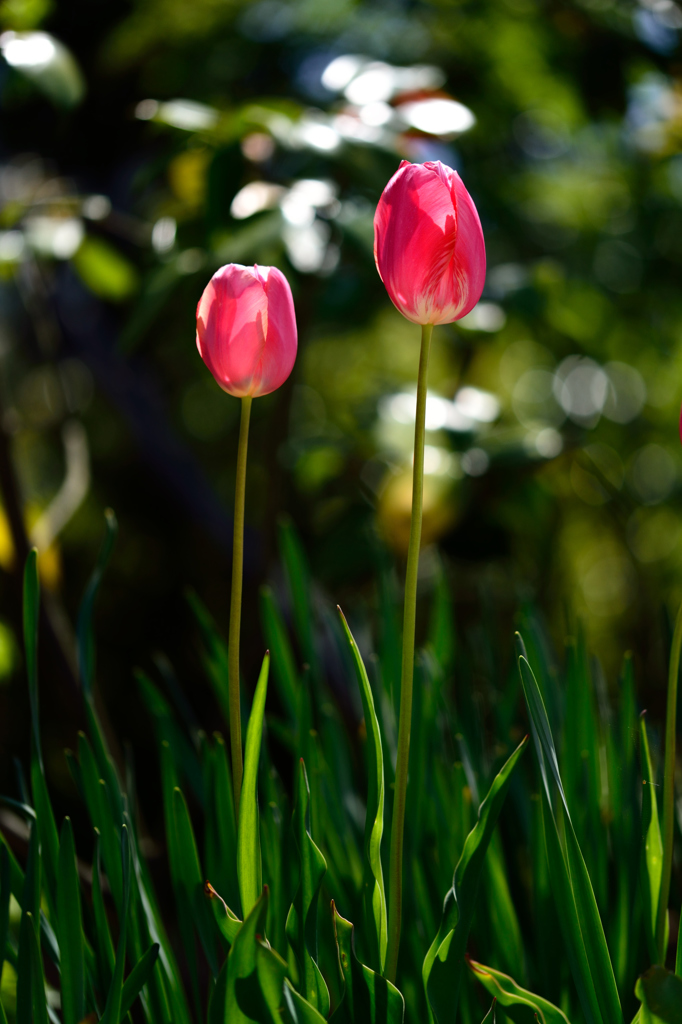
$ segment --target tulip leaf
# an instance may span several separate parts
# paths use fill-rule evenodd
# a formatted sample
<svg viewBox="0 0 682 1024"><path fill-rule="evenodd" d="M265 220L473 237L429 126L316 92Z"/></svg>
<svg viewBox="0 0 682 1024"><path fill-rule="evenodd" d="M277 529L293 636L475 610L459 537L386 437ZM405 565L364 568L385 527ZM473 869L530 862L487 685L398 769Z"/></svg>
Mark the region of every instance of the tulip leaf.
<svg viewBox="0 0 682 1024"><path fill-rule="evenodd" d="M237 835L237 867L242 911L245 919L258 899L262 886L262 870L257 785L260 754L267 689L270 657L266 652L263 662L255 692L246 734L243 775Z"/></svg>
<svg viewBox="0 0 682 1024"><path fill-rule="evenodd" d="M623 1017L612 965L592 885L574 829L559 772L555 746L543 700L535 677L523 652L519 658L519 669L531 723L531 727L542 779L543 819L550 877L573 976L581 1001L586 1019L592 1024L622 1024ZM564 829L560 829L552 803L547 763L556 783L563 813ZM522 652L523 641L517 635Z"/></svg>
<svg viewBox="0 0 682 1024"><path fill-rule="evenodd" d="M568 1019L562 1011L547 1000L524 989L506 974L467 958L467 963L474 976L505 1010L506 1015L517 1024L539 1024L569 1024Z"/></svg>
<svg viewBox="0 0 682 1024"><path fill-rule="evenodd" d="M283 982L287 971L286 964L263 940L268 907L268 890L266 886L236 935L226 962L227 969L224 981L219 980L215 990L219 1000L218 985L225 984L225 1014L223 1020L232 1024L250 1024L254 1019L265 1024L279 1024L283 992Z"/></svg>
<svg viewBox="0 0 682 1024"><path fill-rule="evenodd" d="M339 914L332 900L332 914L340 968L344 983L343 999L330 1020L335 1024L354 1024L358 1022L369 1024L402 1024L404 1016L404 1000L402 994L392 983L360 962L355 951L354 926Z"/></svg>
<svg viewBox="0 0 682 1024"><path fill-rule="evenodd" d="M205 887L206 896L210 899L212 912L215 920L221 933L228 943L232 945L241 927L242 922L230 909L222 898L213 887L210 882L206 882Z"/></svg>
<svg viewBox="0 0 682 1024"><path fill-rule="evenodd" d="M153 943L133 968L124 983L121 998L121 1008L120 1013L121 1019L125 1017L143 988L150 979L158 958L160 948L158 943Z"/></svg>
<svg viewBox="0 0 682 1024"><path fill-rule="evenodd" d="M295 990L287 979L284 984L284 1012L283 1017L287 1024L324 1024L325 1019L314 1006L306 1000Z"/></svg>
<svg viewBox="0 0 682 1024"><path fill-rule="evenodd" d="M325 859L313 840L309 830L310 824L310 792L304 761L300 758L296 779L296 786L292 825L292 831L297 852L299 873L296 891L286 922L286 935L298 965L299 973L299 986L304 997L326 1017L329 1011L329 994L317 962L317 906L320 887L327 868Z"/></svg>
<svg viewBox="0 0 682 1024"><path fill-rule="evenodd" d="M660 826L655 784L645 720L643 715L640 720L641 756L643 777L642 798L642 829L643 843L640 862L641 888L644 906L644 927L649 955L652 962L656 962L658 955L655 937L657 913L661 884L663 857L663 843Z"/></svg>
<svg viewBox="0 0 682 1024"><path fill-rule="evenodd" d="M381 856L381 845L384 822L384 768L381 735L372 692L366 670L359 650L343 613L339 607L339 612L352 657L361 695L367 738L368 788L364 843L365 855L363 889L365 933L372 946L371 962L381 974L384 968L387 943L387 924L386 901Z"/></svg>
<svg viewBox="0 0 682 1024"><path fill-rule="evenodd" d="M58 883L56 896L58 933L60 953L62 1008L64 1024L79 1024L85 1015L85 967L84 938L81 921L81 901L74 840L70 819L66 817L62 825L58 869Z"/></svg>
<svg viewBox="0 0 682 1024"><path fill-rule="evenodd" d="M452 887L446 895L439 930L425 958L422 970L423 983L437 1024L455 1023L463 964L487 850L507 793L513 770L528 742L526 736L498 773L479 809L477 823L467 837L462 854L455 870Z"/></svg>
<svg viewBox="0 0 682 1024"><path fill-rule="evenodd" d="M653 966L638 979L635 988L635 993L642 1003L640 1014L640 1024L682 1024L682 979L661 966Z"/></svg>

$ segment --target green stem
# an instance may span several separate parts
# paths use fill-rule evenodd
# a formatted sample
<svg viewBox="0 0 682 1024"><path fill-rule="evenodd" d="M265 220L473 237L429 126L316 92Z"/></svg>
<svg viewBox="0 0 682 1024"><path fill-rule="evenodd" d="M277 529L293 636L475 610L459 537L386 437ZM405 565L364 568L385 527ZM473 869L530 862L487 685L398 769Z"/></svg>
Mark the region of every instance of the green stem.
<svg viewBox="0 0 682 1024"><path fill-rule="evenodd" d="M249 426L252 398L246 395L242 400L236 476L231 594L228 653L228 681L229 719L235 816L238 820L243 771L240 700L240 663L239 652L242 594L244 519L246 472Z"/></svg>
<svg viewBox="0 0 682 1024"><path fill-rule="evenodd" d="M390 851L389 877L388 936L385 973L386 978L393 983L396 977L401 930L403 841L411 726L416 610L417 582L422 523L424 446L428 364L433 325L423 325L417 389L413 474L412 510L405 585L400 709L395 784Z"/></svg>
<svg viewBox="0 0 682 1024"><path fill-rule="evenodd" d="M669 668L667 705L663 797L663 856L661 884L656 924L656 943L660 964L664 965L666 956L666 928L673 854L674 818L674 782L677 708L677 697L680 657L682 646L682 605L678 612L673 639Z"/></svg>

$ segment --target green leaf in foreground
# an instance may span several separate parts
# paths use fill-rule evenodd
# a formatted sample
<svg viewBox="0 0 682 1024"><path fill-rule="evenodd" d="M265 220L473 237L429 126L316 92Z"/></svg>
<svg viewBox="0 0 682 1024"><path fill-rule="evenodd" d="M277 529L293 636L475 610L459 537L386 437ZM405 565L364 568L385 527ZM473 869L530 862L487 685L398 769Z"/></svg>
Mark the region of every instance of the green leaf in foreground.
<svg viewBox="0 0 682 1024"><path fill-rule="evenodd" d="M641 753L642 771L644 776L642 791L642 825L643 845L641 857L641 885L644 908L644 927L649 957L653 963L658 959L655 936L657 912L660 894L663 857L663 844L659 820L658 806L645 719L643 715L640 719Z"/></svg>
<svg viewBox="0 0 682 1024"><path fill-rule="evenodd" d="M506 796L512 772L528 741L526 736L497 775L479 809L478 821L468 836L453 878L453 883L445 898L440 927L423 963L422 976L428 999L438 1024L455 1024L463 964L487 849Z"/></svg>
<svg viewBox="0 0 682 1024"><path fill-rule="evenodd" d="M355 952L353 925L339 914L332 900L331 907L338 952L339 964L344 982L344 992L342 1002L331 1017L332 1024L402 1024L404 1016L404 1002L402 994L392 983L359 961Z"/></svg>
<svg viewBox="0 0 682 1024"><path fill-rule="evenodd" d="M339 607L339 612L351 652L361 695L367 735L368 792L365 829L365 863L363 889L365 933L372 946L371 962L382 973L384 968L387 943L387 922L386 901L381 856L381 845L384 821L384 769L381 736L371 688L362 657L343 613Z"/></svg>
<svg viewBox="0 0 682 1024"><path fill-rule="evenodd" d="M82 928L80 891L73 834L70 820L67 816L62 825L58 867L58 883L56 896L57 908L57 920L60 955L62 1008L64 1024L79 1024L85 1015L85 981L84 938Z"/></svg>
<svg viewBox="0 0 682 1024"><path fill-rule="evenodd" d="M125 1017L142 989L150 979L159 954L159 943L154 943L147 950L131 971L123 986L121 997L121 1007L120 1014L121 1018Z"/></svg>
<svg viewBox="0 0 682 1024"><path fill-rule="evenodd" d="M258 771L269 670L269 653L266 653L257 684L246 733L244 768L239 813L237 841L237 861L239 886L242 909L245 919L260 896L262 884L262 868L260 844L258 800L257 789Z"/></svg>
<svg viewBox="0 0 682 1024"><path fill-rule="evenodd" d="M531 722L531 727L542 780L543 820L550 878L573 977L588 1024L623 1024L623 1016L610 955L590 878L572 823L559 771L556 751L545 707L537 682L526 658L523 653L519 658L519 670ZM560 828L553 806L547 764L554 779L561 799L564 827ZM522 652L524 643L517 634Z"/></svg>
<svg viewBox="0 0 682 1024"><path fill-rule="evenodd" d="M292 825L292 830L298 856L299 871L298 886L286 922L286 935L298 963L299 975L299 986L305 998L326 1016L329 1010L329 996L327 988L317 963L317 907L319 890L327 868L325 859L311 837L309 830L309 815L310 793L304 762L300 759L296 779L296 794Z"/></svg>
<svg viewBox="0 0 682 1024"><path fill-rule="evenodd" d="M682 980L671 972L660 966L653 966L639 978L635 987L635 993L642 1003L640 1014L640 1024L682 1024Z"/></svg>
<svg viewBox="0 0 682 1024"><path fill-rule="evenodd" d="M522 988L508 975L467 958L468 965L474 976L505 1010L507 1016L518 1024L533 1024L536 1020L541 1024L569 1024L568 1019L561 1010L548 1001Z"/></svg>

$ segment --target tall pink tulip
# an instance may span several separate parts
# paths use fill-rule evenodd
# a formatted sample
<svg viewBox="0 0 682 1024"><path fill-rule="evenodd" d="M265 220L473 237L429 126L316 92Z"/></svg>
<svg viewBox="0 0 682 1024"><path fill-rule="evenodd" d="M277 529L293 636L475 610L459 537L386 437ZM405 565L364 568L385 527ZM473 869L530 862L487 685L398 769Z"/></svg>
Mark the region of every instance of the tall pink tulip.
<svg viewBox="0 0 682 1024"><path fill-rule="evenodd" d="M413 165L404 160L383 191L375 215L375 260L379 274L395 307L409 320L422 326L422 336L418 374L413 469L412 509L405 584L400 709L389 867L387 938L384 973L391 983L395 981L400 941L402 910L402 860L411 727L418 567L422 525L424 445L428 365L433 326L463 318L478 301L483 289L486 265L484 237L476 208L457 172L439 162Z"/></svg>
<svg viewBox="0 0 682 1024"><path fill-rule="evenodd" d="M230 264L219 269L206 287L197 307L197 347L204 361L220 386L235 397L256 397L268 394L281 386L291 373L297 352L297 332L292 294L286 278L277 268Z"/></svg>
<svg viewBox="0 0 682 1024"><path fill-rule="evenodd" d="M375 259L378 271L393 303L408 320L421 325L449 323L466 315L479 300L484 284L486 265L484 238L477 210L458 173L440 162L414 165L404 160L383 191L374 219L375 239Z"/></svg>
<svg viewBox="0 0 682 1024"><path fill-rule="evenodd" d="M207 285L197 307L196 343L203 360L222 389L242 400L236 477L231 596L228 654L228 686L231 751L235 813L238 817L243 772L240 705L239 650L243 569L244 514L248 434L252 399L272 392L282 385L292 371L297 351L297 331L292 294L287 280L277 268L231 264L219 269Z"/></svg>

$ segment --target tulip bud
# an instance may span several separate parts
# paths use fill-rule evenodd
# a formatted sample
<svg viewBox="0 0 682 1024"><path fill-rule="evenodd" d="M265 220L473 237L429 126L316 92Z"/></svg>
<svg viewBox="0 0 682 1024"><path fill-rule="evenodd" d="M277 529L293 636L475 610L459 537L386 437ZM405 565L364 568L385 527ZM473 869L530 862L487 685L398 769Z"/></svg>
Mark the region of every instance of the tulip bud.
<svg viewBox="0 0 682 1024"><path fill-rule="evenodd" d="M483 233L476 208L457 172L438 161L414 165L404 160L383 191L374 218L375 240L374 252L377 269L394 305L409 320L420 325L449 323L466 315L479 300L484 284L486 263Z"/></svg>
<svg viewBox="0 0 682 1024"><path fill-rule="evenodd" d="M297 331L292 294L287 280L277 268L257 266L252 267L230 264L219 269L206 287L197 307L197 347L201 356L221 388L236 397L256 397L268 394L281 386L291 373L297 352Z"/></svg>

